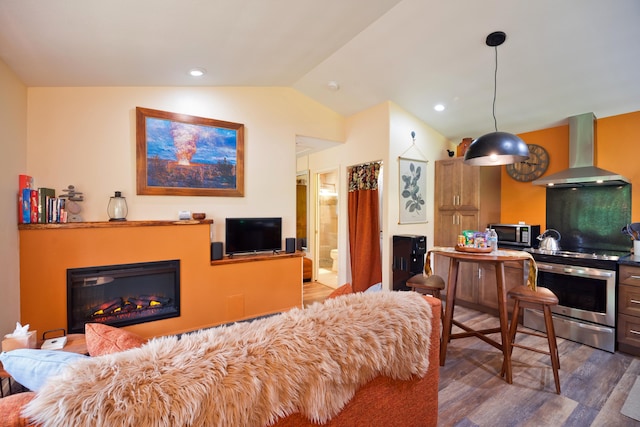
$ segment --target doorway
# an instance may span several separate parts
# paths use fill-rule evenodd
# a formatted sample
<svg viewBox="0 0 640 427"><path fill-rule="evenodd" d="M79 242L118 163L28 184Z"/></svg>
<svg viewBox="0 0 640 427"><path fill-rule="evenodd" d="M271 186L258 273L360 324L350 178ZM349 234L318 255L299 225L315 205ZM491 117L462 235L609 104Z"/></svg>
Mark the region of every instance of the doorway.
<svg viewBox="0 0 640 427"><path fill-rule="evenodd" d="M298 243L297 249L307 251L308 227L308 187L309 174L307 170L303 172L299 172L296 177L296 240Z"/></svg>
<svg viewBox="0 0 640 427"><path fill-rule="evenodd" d="M337 169L316 174L316 186L317 214L317 227L316 250L317 268L316 272L317 281L333 288L337 288L338 270L338 199L339 177Z"/></svg>

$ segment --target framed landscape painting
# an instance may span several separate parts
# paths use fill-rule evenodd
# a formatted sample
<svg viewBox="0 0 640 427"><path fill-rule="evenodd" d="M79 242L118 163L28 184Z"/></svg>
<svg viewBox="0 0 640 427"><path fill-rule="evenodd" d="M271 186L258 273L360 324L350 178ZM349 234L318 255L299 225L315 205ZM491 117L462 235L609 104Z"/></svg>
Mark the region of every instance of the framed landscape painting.
<svg viewBox="0 0 640 427"><path fill-rule="evenodd" d="M244 197L244 125L235 123L137 107L136 112L136 162L137 194L148 195L210 196Z"/></svg>

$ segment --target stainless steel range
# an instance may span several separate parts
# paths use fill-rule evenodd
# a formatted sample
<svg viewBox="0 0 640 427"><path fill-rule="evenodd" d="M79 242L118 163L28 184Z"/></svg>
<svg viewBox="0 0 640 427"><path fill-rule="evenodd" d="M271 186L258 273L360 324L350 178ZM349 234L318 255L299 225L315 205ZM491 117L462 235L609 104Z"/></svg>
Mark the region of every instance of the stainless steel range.
<svg viewBox="0 0 640 427"><path fill-rule="evenodd" d="M564 251L548 252L535 249L530 249L538 267L538 285L552 290L559 298L559 305L553 308L556 335L614 353L616 335L615 326L617 261L624 253L617 252L613 253L582 252ZM524 326L544 331L544 321L541 312L528 309L524 311Z"/></svg>

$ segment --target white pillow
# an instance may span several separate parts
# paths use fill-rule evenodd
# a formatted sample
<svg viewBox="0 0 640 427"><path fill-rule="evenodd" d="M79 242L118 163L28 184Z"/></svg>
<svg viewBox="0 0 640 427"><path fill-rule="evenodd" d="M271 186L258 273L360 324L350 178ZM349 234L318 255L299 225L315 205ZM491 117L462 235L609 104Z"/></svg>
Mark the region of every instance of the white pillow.
<svg viewBox="0 0 640 427"><path fill-rule="evenodd" d="M31 349L18 349L7 352L1 352L0 359L4 369L19 383L25 387L33 391L37 391L43 386L47 379L60 373L67 365L87 356L76 353L62 351Z"/></svg>

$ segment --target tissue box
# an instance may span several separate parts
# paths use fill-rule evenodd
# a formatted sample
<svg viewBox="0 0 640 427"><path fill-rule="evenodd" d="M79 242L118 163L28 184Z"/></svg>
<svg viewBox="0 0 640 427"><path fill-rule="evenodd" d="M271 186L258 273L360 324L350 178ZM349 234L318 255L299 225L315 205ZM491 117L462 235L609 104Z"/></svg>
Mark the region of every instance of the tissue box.
<svg viewBox="0 0 640 427"><path fill-rule="evenodd" d="M4 338L2 341L2 351L8 351L16 349L27 348L37 348L37 331L29 331L27 336Z"/></svg>

